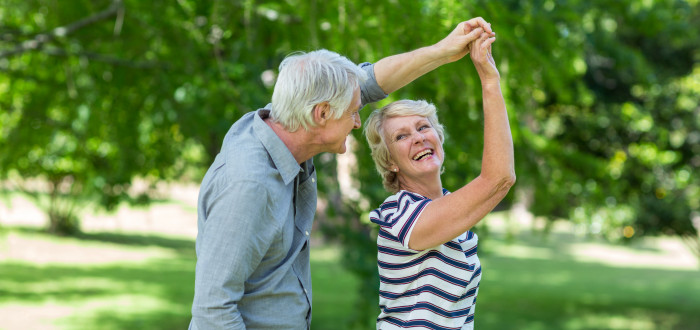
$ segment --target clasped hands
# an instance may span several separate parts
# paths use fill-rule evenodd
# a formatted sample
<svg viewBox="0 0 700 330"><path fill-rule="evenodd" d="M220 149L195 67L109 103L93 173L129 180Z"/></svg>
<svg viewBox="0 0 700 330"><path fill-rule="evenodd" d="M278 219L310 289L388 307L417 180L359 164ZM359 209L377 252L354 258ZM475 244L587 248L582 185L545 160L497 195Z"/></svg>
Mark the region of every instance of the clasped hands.
<svg viewBox="0 0 700 330"><path fill-rule="evenodd" d="M488 55L490 55L490 45L495 39L495 33L491 28L491 24L487 22L481 17L476 17L458 24L456 28L446 37L436 44L442 50L442 54L446 55L450 63L458 60L471 52L475 42L483 46L484 41L488 41Z"/></svg>

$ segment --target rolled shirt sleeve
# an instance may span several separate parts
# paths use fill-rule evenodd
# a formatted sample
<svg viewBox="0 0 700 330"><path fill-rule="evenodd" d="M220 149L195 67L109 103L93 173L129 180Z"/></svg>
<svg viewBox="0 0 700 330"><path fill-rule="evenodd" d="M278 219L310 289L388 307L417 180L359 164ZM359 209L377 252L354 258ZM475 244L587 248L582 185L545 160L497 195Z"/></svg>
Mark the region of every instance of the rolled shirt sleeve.
<svg viewBox="0 0 700 330"><path fill-rule="evenodd" d="M366 62L359 65L360 68L367 72L367 79L360 84L362 104L363 108L367 104L379 101L385 98L387 95L381 88L378 84L374 72L374 64L372 63Z"/></svg>

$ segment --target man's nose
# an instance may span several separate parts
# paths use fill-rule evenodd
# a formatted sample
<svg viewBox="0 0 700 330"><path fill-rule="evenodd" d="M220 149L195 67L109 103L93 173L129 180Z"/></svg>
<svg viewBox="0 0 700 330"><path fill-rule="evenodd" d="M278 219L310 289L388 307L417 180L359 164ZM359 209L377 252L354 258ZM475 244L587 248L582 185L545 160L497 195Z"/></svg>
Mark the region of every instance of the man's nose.
<svg viewBox="0 0 700 330"><path fill-rule="evenodd" d="M354 129L359 129L361 126L362 125L360 115L359 117L359 113L358 115L354 117Z"/></svg>

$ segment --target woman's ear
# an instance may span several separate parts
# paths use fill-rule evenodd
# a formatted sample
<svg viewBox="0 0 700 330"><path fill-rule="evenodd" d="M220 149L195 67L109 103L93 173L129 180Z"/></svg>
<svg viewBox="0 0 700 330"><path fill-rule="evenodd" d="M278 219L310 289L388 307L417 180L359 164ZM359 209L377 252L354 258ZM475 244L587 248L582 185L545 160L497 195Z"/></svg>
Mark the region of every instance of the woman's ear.
<svg viewBox="0 0 700 330"><path fill-rule="evenodd" d="M330 111L330 107L329 103L324 101L315 105L313 109L313 119L316 125L323 126L327 122L331 115Z"/></svg>

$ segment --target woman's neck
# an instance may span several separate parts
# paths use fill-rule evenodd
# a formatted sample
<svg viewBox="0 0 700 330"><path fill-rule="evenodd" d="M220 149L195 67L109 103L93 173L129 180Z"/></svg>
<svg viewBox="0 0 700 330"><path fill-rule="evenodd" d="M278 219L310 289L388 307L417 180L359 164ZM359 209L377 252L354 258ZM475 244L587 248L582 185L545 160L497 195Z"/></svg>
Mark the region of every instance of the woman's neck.
<svg viewBox="0 0 700 330"><path fill-rule="evenodd" d="M425 197L432 199L436 199L443 196L443 190L440 177L438 174L437 177L429 179L416 181L416 180L405 180L399 175L399 189L417 193Z"/></svg>

